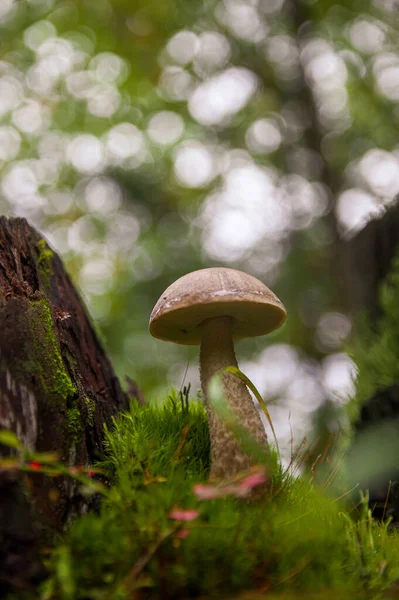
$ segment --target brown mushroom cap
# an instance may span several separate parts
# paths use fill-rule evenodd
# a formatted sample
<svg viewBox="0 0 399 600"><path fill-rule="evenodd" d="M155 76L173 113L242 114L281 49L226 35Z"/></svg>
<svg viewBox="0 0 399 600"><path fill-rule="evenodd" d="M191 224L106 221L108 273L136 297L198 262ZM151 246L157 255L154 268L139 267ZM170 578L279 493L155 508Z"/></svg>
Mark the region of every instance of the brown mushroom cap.
<svg viewBox="0 0 399 600"><path fill-rule="evenodd" d="M201 323L207 319L219 316L229 316L233 318L232 335L234 339L264 335L276 329L285 321L286 311L282 303L268 287L251 275L230 268L216 267L192 272L182 277L167 288L156 304L150 316L149 329L153 336L160 339L186 345L199 345L201 341Z"/></svg>

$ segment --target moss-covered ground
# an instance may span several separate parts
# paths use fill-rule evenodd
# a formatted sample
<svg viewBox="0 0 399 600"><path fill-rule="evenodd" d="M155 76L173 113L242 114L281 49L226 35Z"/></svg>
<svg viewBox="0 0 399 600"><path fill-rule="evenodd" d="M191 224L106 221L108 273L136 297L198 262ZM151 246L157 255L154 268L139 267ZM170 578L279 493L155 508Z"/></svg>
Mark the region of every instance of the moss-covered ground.
<svg viewBox="0 0 399 600"><path fill-rule="evenodd" d="M340 499L330 477L317 487L311 475L293 476L293 468L284 472L273 455L266 468L272 469L272 485L268 493L254 499L248 491L264 468L222 486L207 482L209 467L209 441L206 415L201 404L193 400L188 402L175 393L161 406L131 404L130 410L116 419L113 428L106 433L106 455L101 464L105 481L99 511L80 517L45 559L50 575L35 595L18 597L66 600L109 600L183 598L265 598L271 600L313 598L378 598L383 596L399 576L399 537L371 519L366 503L344 504L348 497L344 491Z"/></svg>

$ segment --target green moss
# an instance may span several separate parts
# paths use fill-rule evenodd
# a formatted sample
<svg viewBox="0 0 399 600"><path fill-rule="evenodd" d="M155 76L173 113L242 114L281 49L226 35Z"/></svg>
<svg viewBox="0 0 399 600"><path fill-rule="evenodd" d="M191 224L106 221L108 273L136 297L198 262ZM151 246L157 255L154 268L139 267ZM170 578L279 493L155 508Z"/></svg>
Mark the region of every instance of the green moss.
<svg viewBox="0 0 399 600"><path fill-rule="evenodd" d="M94 400L86 396L85 395L84 400L86 406L87 416L87 421L88 425L93 426L94 424L94 419L96 408L96 404Z"/></svg>
<svg viewBox="0 0 399 600"><path fill-rule="evenodd" d="M66 417L66 433L68 438L70 442L78 442L80 438L83 431L83 426L82 417L80 412L78 408L74 407L67 410Z"/></svg>
<svg viewBox="0 0 399 600"><path fill-rule="evenodd" d="M44 597L62 600L96 598L128 600L139 589L141 597L154 600L166 597L175 598L234 598L243 591L263 590L268 598L376 598L398 577L399 551L398 534L388 535L386 528L370 520L366 505L358 522L353 522L338 501L325 495L309 479L296 479L279 467L273 475L272 495L250 502L231 496L201 501L194 495L193 486L207 479L209 468L209 436L205 411L200 403L190 401L188 408L170 400L161 406L132 404L130 410L116 419L113 430L106 433L106 459L100 464L109 479L99 511L77 519L48 559L49 576L42 589ZM178 522L170 513L175 508L193 511L191 520ZM68 418L76 424L79 412L72 411Z"/></svg>
<svg viewBox="0 0 399 600"><path fill-rule="evenodd" d="M30 313L28 316L32 338L32 355L30 364L35 376L39 378L43 389L53 398L55 402L61 400L65 402L69 398L74 398L77 394L77 390L65 368L62 358L58 342L55 335L50 308L46 297L41 298L29 301L30 309Z"/></svg>
<svg viewBox="0 0 399 600"><path fill-rule="evenodd" d="M45 239L41 239L36 245L36 248L38 253L37 262L40 274L46 289L48 289L50 285L51 279L53 273L52 264L52 260L54 253L49 247Z"/></svg>

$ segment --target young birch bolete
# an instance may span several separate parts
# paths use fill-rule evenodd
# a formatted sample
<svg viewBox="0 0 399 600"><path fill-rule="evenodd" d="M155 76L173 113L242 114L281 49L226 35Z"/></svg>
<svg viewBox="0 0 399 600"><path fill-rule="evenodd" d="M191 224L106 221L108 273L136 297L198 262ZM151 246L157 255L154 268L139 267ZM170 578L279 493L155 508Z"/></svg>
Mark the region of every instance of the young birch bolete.
<svg viewBox="0 0 399 600"><path fill-rule="evenodd" d="M156 304L150 317L149 330L154 337L167 341L188 345L200 345L200 374L203 395L208 415L211 445L211 477L224 479L252 466L251 459L242 449L230 430L214 412L208 398L208 388L211 378L228 366L238 367L232 340L263 335L277 329L286 319L286 310L277 297L261 282L251 275L233 269L216 267L196 271L183 276L167 288ZM223 373L224 396L237 421L253 439L267 449L267 436L258 411L244 382L232 374Z"/></svg>

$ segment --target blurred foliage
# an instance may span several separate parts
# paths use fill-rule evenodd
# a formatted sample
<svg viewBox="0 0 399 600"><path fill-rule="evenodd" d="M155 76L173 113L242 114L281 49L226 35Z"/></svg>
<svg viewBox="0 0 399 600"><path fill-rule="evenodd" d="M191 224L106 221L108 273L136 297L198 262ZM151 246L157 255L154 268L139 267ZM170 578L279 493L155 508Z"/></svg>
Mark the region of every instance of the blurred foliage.
<svg viewBox="0 0 399 600"><path fill-rule="evenodd" d="M399 256L393 260L390 273L381 286L379 292L379 304L377 314L372 317L365 313L358 316L354 336L347 350L357 366L355 393L346 406L347 421L343 428L345 435L341 436L339 447L341 452L346 448L345 473L347 484L351 486L357 483L370 492L370 504L373 508L373 515L392 515L396 522L399 512L398 487L399 470L398 417L399 395L398 378L399 336L398 332L399 320L398 300L399 288Z"/></svg>
<svg viewBox="0 0 399 600"><path fill-rule="evenodd" d="M181 384L187 363L197 364L196 350L155 341L147 333L148 316L161 293L175 279L191 270L220 264L248 271L268 283L288 307L289 318L283 330L265 339L244 341L239 350L257 370L255 381L267 397L280 398L283 413L277 428L290 437L286 424L293 405L300 418L299 437L311 415L325 400L342 402L350 395L353 366L344 356L341 346L351 331L352 316L337 292L340 274L336 247L392 201L399 190L399 162L397 154L399 52L398 43L399 19L395 0L361 0L351 2L292 0L164 0L160 3L138 0L2 0L0 12L0 213L25 217L42 231L65 261L90 310L120 376L129 375L152 397L164 397L166 387ZM267 365L262 351L269 340L277 352L296 352L296 364L275 387L273 377L262 377ZM193 369L186 376L199 384Z"/></svg>
<svg viewBox="0 0 399 600"><path fill-rule="evenodd" d="M356 363L358 370L356 381L356 393L348 405L349 415L353 422L359 417L359 412L366 401L370 401L377 393L388 389L398 382L399 374L399 309L398 305L399 285L399 257L396 257L390 273L380 290L380 306L379 317L375 320L364 314L359 317L355 336L350 347L349 351ZM391 416L396 417L396 413Z"/></svg>

